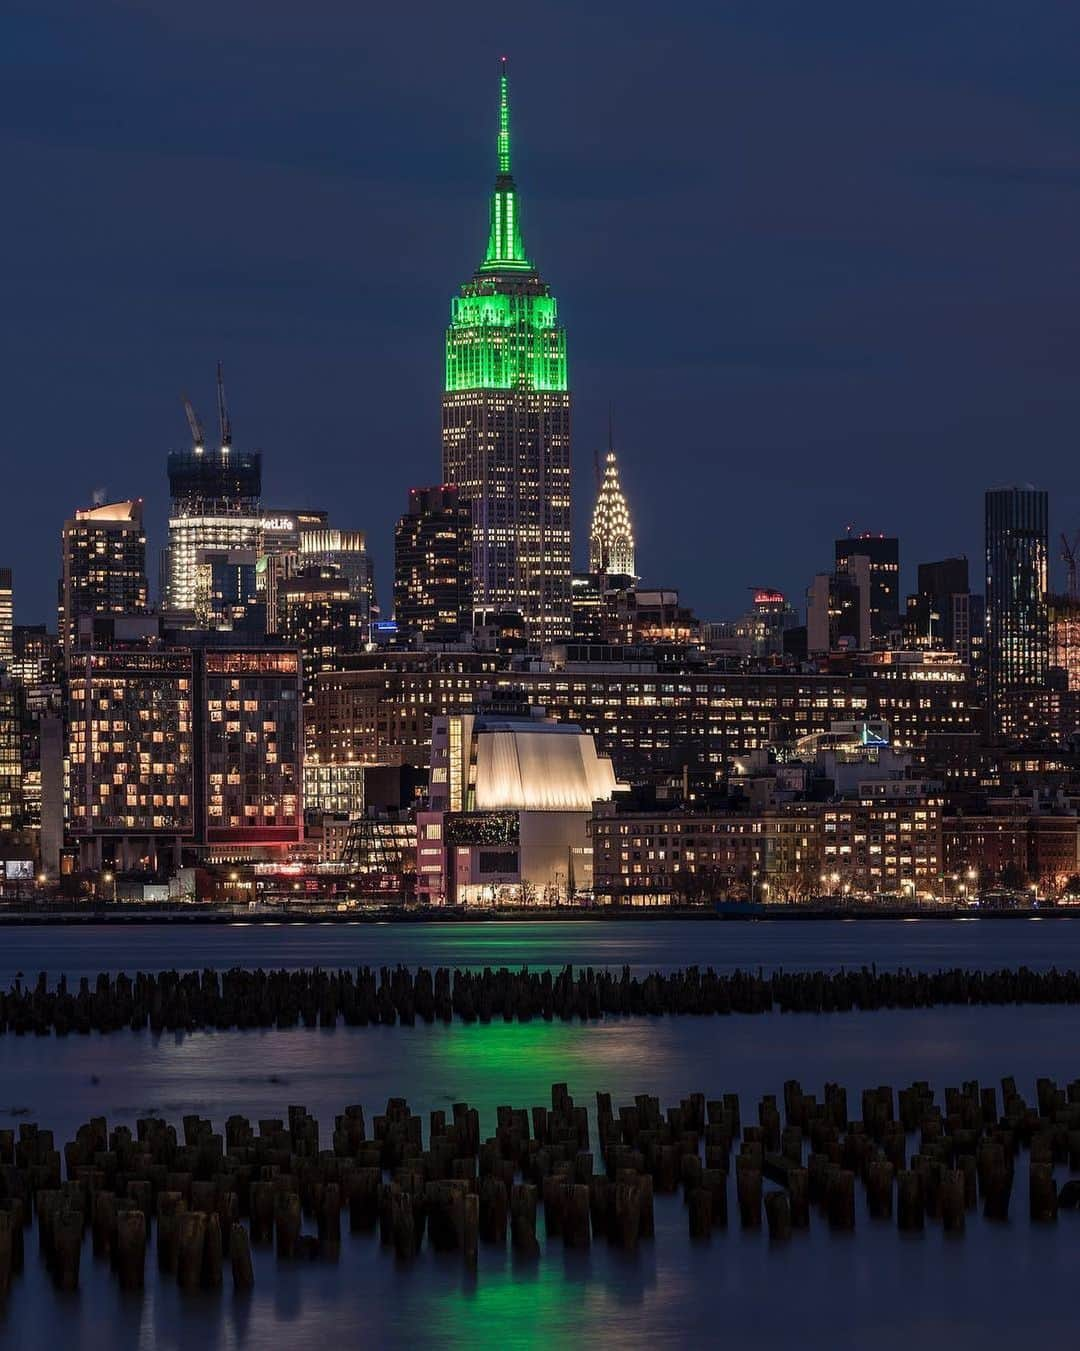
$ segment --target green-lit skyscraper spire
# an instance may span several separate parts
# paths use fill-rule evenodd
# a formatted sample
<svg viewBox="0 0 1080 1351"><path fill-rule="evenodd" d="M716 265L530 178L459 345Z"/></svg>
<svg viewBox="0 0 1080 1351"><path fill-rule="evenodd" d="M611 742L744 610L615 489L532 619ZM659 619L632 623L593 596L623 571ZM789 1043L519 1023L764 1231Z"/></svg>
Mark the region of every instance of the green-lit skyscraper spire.
<svg viewBox="0 0 1080 1351"><path fill-rule="evenodd" d="M491 202L490 234L486 253L480 271L517 270L532 271L532 266L526 255L522 238L515 183L512 178L508 80L505 57L500 70L499 128L497 142L497 175Z"/></svg>
<svg viewBox="0 0 1080 1351"><path fill-rule="evenodd" d="M509 89L505 57L500 64L496 178L491 200L488 245L479 268L454 299L446 342L443 411L443 478L472 503L474 614L520 610L531 640L538 643L569 636L571 629L570 397L568 392L565 331L558 322L556 301L525 252L516 185L512 176Z"/></svg>

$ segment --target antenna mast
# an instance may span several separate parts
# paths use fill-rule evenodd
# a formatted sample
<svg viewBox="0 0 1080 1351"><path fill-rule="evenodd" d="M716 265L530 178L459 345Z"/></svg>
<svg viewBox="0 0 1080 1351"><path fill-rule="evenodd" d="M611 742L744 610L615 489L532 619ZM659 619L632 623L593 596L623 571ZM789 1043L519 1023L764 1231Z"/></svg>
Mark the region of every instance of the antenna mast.
<svg viewBox="0 0 1080 1351"><path fill-rule="evenodd" d="M230 449L232 440L231 428L226 401L222 364L220 359L217 364L217 390L220 434L222 451Z"/></svg>

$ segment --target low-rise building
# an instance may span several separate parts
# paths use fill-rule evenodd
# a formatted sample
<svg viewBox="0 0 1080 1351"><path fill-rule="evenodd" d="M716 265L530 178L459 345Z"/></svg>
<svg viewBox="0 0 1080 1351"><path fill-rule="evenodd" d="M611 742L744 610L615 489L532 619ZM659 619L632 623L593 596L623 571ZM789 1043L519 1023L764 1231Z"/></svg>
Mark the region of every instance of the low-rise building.
<svg viewBox="0 0 1080 1351"><path fill-rule="evenodd" d="M611 762L597 754L594 740L575 725L555 723L536 708L526 718L499 714L459 715L436 719L433 732L428 809L417 816L417 876L419 897L433 904L556 903L592 886L592 856L588 830L594 802L610 799L617 786Z"/></svg>

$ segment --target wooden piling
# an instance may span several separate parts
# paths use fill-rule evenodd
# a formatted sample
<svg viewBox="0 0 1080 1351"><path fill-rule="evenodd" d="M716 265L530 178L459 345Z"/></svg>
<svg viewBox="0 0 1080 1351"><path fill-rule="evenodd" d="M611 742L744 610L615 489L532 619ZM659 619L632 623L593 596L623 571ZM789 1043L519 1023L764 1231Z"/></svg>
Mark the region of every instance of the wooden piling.
<svg viewBox="0 0 1080 1351"><path fill-rule="evenodd" d="M785 1241L791 1238L792 1227L790 1199L785 1190L771 1190L764 1196L764 1205L770 1241Z"/></svg>

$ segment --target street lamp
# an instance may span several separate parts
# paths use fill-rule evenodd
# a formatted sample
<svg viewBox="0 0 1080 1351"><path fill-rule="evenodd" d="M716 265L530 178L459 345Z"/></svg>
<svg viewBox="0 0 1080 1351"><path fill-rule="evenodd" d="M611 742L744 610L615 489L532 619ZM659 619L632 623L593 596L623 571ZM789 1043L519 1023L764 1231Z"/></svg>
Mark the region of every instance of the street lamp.
<svg viewBox="0 0 1080 1351"><path fill-rule="evenodd" d="M116 881L115 874L110 871L105 871L102 875L102 882L107 885L111 884L111 889L112 893L111 898L115 903L116 897Z"/></svg>

